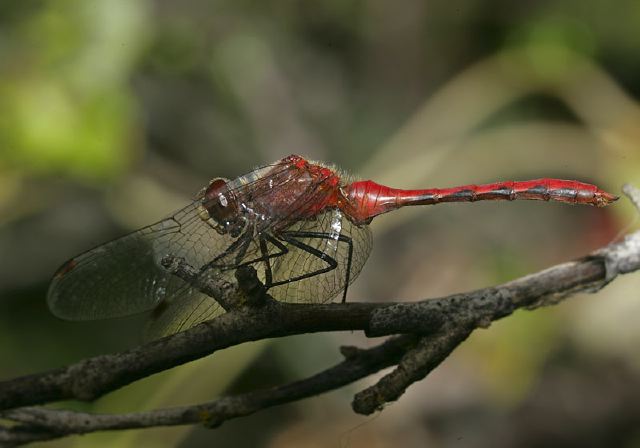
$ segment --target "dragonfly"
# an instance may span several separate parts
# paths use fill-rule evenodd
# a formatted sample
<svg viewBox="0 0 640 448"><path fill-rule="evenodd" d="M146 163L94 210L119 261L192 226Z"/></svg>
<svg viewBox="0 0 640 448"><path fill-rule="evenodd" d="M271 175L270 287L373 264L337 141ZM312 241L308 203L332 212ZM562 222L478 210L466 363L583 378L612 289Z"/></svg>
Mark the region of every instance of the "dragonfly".
<svg viewBox="0 0 640 448"><path fill-rule="evenodd" d="M55 274L49 288L47 299L51 312L61 318L71 320L89 320L118 317L147 312L151 315L145 336L151 339L179 332L224 313L217 301L170 272L162 263L164 257L179 257L195 269L198 276L214 277L233 282L235 270L243 266L252 266L272 298L287 302L314 303L326 302L341 294L344 302L348 288L361 271L372 249L372 235L369 225L374 217L407 206L431 205L447 202L529 199L604 207L619 198L593 185L576 181L548 178L524 181L511 181L438 189L396 189L368 180L358 180L331 165L307 160L299 155L291 155L272 164L263 166L233 180L215 178L196 197L194 201L164 219L74 257L62 265Z"/></svg>

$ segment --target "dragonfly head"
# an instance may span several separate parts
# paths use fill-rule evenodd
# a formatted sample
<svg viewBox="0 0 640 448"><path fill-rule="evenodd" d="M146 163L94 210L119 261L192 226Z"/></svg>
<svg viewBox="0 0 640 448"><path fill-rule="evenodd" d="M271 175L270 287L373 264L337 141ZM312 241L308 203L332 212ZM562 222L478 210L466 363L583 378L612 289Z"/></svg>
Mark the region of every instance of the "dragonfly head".
<svg viewBox="0 0 640 448"><path fill-rule="evenodd" d="M228 234L234 237L239 236L246 225L247 220L239 210L237 199L233 191L228 188L228 180L223 178L216 178L211 181L208 187L201 192L201 196L200 217L207 222L220 234Z"/></svg>

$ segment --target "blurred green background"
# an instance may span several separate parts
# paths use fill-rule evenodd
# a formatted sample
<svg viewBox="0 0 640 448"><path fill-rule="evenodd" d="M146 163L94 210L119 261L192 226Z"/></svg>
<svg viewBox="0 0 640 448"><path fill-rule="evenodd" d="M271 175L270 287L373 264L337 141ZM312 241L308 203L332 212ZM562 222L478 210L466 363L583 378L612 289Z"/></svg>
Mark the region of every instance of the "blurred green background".
<svg viewBox="0 0 640 448"><path fill-rule="evenodd" d="M48 313L45 302L47 284L58 264L81 251L156 220L187 202L213 176L233 177L292 153L332 162L360 176L398 187L434 187L546 176L580 179L617 193L624 181L640 185L640 4L637 0L489 1L240 1L12 0L0 2L0 373L3 379L64 365L88 356L129 347L139 342L140 318L84 323L61 322ZM89 435L46 444L51 447L228 446L291 447L309 446L640 447L640 299L640 275L623 277L596 295L581 295L547 311L521 312L474 335L436 371L373 419L352 415L349 404L355 387L227 423L215 430L186 427ZM638 226L631 208L624 200L605 210L533 202L464 204L403 210L374 221L375 249L362 274L349 291L350 300L417 300L494 284L580 256ZM337 347L342 344L373 345L359 333L302 336L241 346L129 386L93 404L68 403L72 408L103 412L123 412L208 401L219 395L282 383L313 373L339 360Z"/></svg>

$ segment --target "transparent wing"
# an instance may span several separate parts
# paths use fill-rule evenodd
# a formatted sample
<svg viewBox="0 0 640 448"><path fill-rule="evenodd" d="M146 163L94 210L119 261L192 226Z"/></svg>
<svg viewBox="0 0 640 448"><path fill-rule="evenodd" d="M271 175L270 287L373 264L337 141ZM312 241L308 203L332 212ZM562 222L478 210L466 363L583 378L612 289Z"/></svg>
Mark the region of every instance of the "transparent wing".
<svg viewBox="0 0 640 448"><path fill-rule="evenodd" d="M242 264L253 264L264 283L270 277L274 286L269 291L276 299L291 302L325 302L338 294L357 277L371 250L372 238L368 226L355 226L338 210L329 210L312 219L300 219L309 203L322 203L324 195L330 194L330 189L318 188L322 181L310 182L304 174L284 167L267 167L269 174L256 171L237 180L235 188L257 203L268 192L304 181L308 184L306 194L300 194L287 210L267 222L255 222L239 237L221 235L200 218L197 201L178 211L171 217L93 249L65 263L57 272L51 284L48 295L49 308L59 317L74 320L87 320L116 317L149 311L151 318L146 333L147 337L154 338L181 331L221 314L223 310L214 299L199 292L161 267L161 260L166 256L182 257L191 266L202 271L200 275L219 276L233 283L235 267Z"/></svg>
<svg viewBox="0 0 640 448"><path fill-rule="evenodd" d="M355 226L336 209L320 215L316 220L298 222L279 233L295 244L275 236L270 227L266 232L279 242L280 248L272 243L267 244L268 254L276 254L285 249L284 254L269 259L274 282L285 281L281 285L272 287L269 292L275 299L289 302L318 303L329 300L342 292L346 285L348 266L350 283L358 276L371 250L372 244L371 232L367 226ZM186 288L165 301L153 311L145 336L152 339L183 331L223 313L223 309L214 299L191 288ZM234 282L234 266L251 262L262 282L266 281L266 269L265 254L261 251L258 238L248 238L246 246L241 246L218 260L217 266L204 271L201 275L223 276L225 281ZM325 269L328 265L317 253L324 253L336 261L337 267L322 273L314 274ZM289 282L288 280L307 275L304 279ZM351 264L347 263L351 251Z"/></svg>
<svg viewBox="0 0 640 448"><path fill-rule="evenodd" d="M189 295L189 286L179 278L169 273L159 264L163 257L169 255L184 257L188 263L197 268L208 262L232 242L232 238L219 234L198 217L198 202L194 202L168 218L88 251L68 261L56 273L49 288L47 300L51 311L59 317L72 320L89 320L125 316L153 309L164 300L181 295Z"/></svg>
<svg viewBox="0 0 640 448"><path fill-rule="evenodd" d="M314 220L302 221L295 223L282 232L280 238L285 238L284 244L288 252L272 261L273 283L286 282L269 290L275 299L290 302L309 302L320 303L331 299L343 291L348 286L346 282L352 283L359 274L370 253L372 246L372 235L368 226L358 226L353 224L338 210L330 210L320 215ZM318 253L325 254L337 263L337 267L327 270L331 265ZM310 275L300 280L287 282L285 281Z"/></svg>
<svg viewBox="0 0 640 448"><path fill-rule="evenodd" d="M144 336L147 341L183 331L200 323L213 318L223 313L224 309L212 298L192 288L187 288L155 308L147 325Z"/></svg>
<svg viewBox="0 0 640 448"><path fill-rule="evenodd" d="M174 293L154 308L145 332L145 339L153 339L182 331L222 314L224 310L214 298L204 294L193 288L188 287ZM235 284L235 268L239 264L252 260L259 260L261 256L259 245L251 234L243 235L245 244L238 244L237 240L224 238L226 246L220 249L216 255L210 254L205 261L199 261L187 260L191 265L201 270L200 276L214 277ZM264 268L260 262L256 261L254 264L261 278L264 279ZM205 264L215 260L215 264L202 269Z"/></svg>

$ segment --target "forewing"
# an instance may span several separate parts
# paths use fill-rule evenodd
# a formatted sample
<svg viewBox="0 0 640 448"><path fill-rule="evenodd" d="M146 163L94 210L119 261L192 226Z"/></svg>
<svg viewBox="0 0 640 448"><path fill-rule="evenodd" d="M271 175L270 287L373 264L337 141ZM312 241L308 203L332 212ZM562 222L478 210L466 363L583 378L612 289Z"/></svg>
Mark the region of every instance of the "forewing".
<svg viewBox="0 0 640 448"><path fill-rule="evenodd" d="M199 268L223 249L230 239L221 236L198 216L198 203L194 202L168 218L93 249L70 260L61 267L55 275L50 286L47 299L51 311L59 317L72 320L89 320L116 317L139 313L153 309L163 301L182 294L189 288L185 282L165 270L159 262L166 256L184 257L187 263Z"/></svg>

